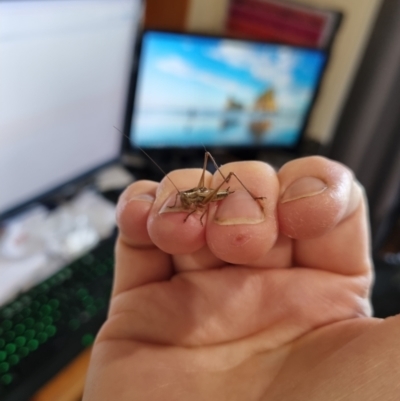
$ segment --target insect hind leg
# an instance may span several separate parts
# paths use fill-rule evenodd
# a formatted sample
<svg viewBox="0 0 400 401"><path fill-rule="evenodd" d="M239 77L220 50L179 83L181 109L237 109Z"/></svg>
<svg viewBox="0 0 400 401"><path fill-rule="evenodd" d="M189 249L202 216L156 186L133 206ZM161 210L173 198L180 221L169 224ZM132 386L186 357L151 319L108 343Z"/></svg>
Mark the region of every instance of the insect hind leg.
<svg viewBox="0 0 400 401"><path fill-rule="evenodd" d="M211 153L207 151L206 153L205 151L204 169L206 168L207 164L208 158L210 158L216 169L218 171L225 181L226 182L227 177L225 177L225 176L220 169Z"/></svg>
<svg viewBox="0 0 400 401"><path fill-rule="evenodd" d="M206 166L208 158L210 158L214 165L216 169L220 174L223 178L225 183L229 182L232 176L234 176L246 191L251 195L254 200L259 200L266 199L266 197L257 197L252 194L252 193L244 184L234 172L231 172L226 176L223 174L210 152L205 152L205 157L204 166Z"/></svg>
<svg viewBox="0 0 400 401"><path fill-rule="evenodd" d="M227 183L230 181L231 177L235 177L237 180L241 185L250 195L254 200L262 200L267 198L263 196L258 197L253 194L244 184L240 179L234 172L230 172L225 179L224 182ZM263 208L263 207L259 202L259 204L262 210Z"/></svg>

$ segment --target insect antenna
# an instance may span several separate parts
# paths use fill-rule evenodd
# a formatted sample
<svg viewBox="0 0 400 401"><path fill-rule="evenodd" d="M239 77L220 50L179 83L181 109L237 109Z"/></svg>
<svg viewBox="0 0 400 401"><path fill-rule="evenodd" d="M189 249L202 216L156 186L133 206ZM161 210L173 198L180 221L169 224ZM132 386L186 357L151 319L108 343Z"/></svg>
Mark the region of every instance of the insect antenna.
<svg viewBox="0 0 400 401"><path fill-rule="evenodd" d="M149 159L149 160L153 162L155 166L159 169L172 184L178 192L180 192L178 188L176 186L172 180L168 175L156 162L148 153L144 151L141 147L137 146L139 150L143 152Z"/></svg>
<svg viewBox="0 0 400 401"><path fill-rule="evenodd" d="M172 184L177 191L179 194L180 192L179 190L172 180L168 175L158 164L148 153L144 151L141 147L137 146L138 149L152 162L165 176ZM131 139L119 129L117 127L113 126L117 131L119 131L122 135L128 139Z"/></svg>

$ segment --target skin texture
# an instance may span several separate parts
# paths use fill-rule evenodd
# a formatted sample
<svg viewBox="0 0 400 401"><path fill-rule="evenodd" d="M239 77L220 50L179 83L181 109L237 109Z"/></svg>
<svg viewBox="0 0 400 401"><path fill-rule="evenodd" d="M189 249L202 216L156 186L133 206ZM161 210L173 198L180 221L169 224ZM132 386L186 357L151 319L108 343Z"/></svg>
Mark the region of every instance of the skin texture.
<svg viewBox="0 0 400 401"><path fill-rule="evenodd" d="M267 164L255 161L231 163L221 168L224 174L234 171L252 193L266 198L256 202L233 177L229 183L230 190L235 192L222 201L210 204L203 226L199 222L200 213L193 213L184 224L187 212L167 207L174 204L176 191L167 177L162 182L138 181L125 190L119 201L117 216L120 233L116 248L116 272L109 317L96 338L83 401L124 400L216 400L220 401L291 400L397 400L399 396L400 360L400 321L398 317L382 320L372 318L369 297L373 279L365 201L362 189L348 169L338 163L319 157L310 157L289 162L277 172ZM198 184L201 169L171 171L169 176L180 190L186 190ZM218 173L206 175L206 186L216 188L223 178Z"/></svg>

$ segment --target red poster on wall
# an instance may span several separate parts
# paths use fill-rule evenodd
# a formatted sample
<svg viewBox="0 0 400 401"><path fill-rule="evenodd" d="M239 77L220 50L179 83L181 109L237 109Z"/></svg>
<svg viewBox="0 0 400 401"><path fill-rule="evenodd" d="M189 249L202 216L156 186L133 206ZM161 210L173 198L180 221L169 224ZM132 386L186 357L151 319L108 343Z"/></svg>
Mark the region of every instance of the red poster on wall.
<svg viewBox="0 0 400 401"><path fill-rule="evenodd" d="M338 26L341 16L339 12L328 10L318 9L286 1L268 0L231 0L226 23L226 33L230 36L292 44L317 48L327 48L331 43Z"/></svg>

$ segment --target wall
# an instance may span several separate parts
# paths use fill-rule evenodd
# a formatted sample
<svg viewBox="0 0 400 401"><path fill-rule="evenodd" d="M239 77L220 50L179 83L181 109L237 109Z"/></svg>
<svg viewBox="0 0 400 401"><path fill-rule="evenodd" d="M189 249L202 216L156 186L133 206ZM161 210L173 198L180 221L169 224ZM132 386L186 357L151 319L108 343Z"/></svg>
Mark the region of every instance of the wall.
<svg viewBox="0 0 400 401"><path fill-rule="evenodd" d="M344 12L344 18L334 45L329 65L324 78L320 93L308 126L307 133L308 137L325 144L329 142L333 134L344 103L363 53L366 44L382 0L298 0L297 2L340 11ZM190 31L196 31L222 34L229 0L191 0L186 20L186 28Z"/></svg>
<svg viewBox="0 0 400 401"><path fill-rule="evenodd" d="M225 20L228 8L229 0L190 0L190 4L186 21L186 26L187 30L197 32L195 31L201 32L214 33L218 34L223 32Z"/></svg>

